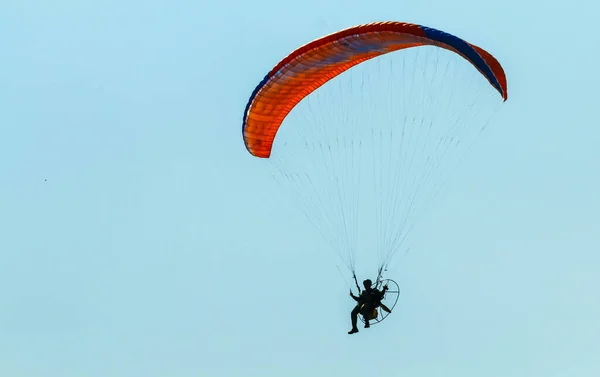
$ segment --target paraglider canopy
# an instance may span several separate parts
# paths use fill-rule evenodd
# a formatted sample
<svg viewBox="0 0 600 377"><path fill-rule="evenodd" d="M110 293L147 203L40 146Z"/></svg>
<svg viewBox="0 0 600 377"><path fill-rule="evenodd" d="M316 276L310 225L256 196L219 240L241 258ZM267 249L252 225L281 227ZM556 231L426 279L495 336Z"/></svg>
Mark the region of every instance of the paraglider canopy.
<svg viewBox="0 0 600 377"><path fill-rule="evenodd" d="M274 139L281 124L290 111L304 98L326 82L356 65L378 56L402 49L428 45L435 46L455 52L473 64L501 95L503 99L507 100L507 86L505 74L499 62L488 52L459 38L439 30L416 24L400 22L379 22L352 27L318 39L295 50L275 66L256 87L251 96L245 109L242 128L245 145L249 152L256 157L266 158L270 156Z"/></svg>

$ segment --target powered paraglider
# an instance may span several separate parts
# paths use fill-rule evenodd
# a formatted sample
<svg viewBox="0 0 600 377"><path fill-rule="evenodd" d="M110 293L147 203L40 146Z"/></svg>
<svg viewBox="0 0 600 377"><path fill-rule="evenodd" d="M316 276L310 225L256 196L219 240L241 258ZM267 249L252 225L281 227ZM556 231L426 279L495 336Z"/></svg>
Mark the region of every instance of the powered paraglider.
<svg viewBox="0 0 600 377"><path fill-rule="evenodd" d="M298 201L308 218L324 236L352 273L356 272L356 250L374 250L378 283L396 253L406 247L407 236L448 179L449 174L488 123L491 116L507 98L507 81L501 64L487 51L448 33L421 25L401 22L380 22L351 27L317 39L295 50L273 67L252 92L243 115L242 130L244 144L251 155L269 161L276 180L296 195ZM392 290L385 295L396 304L399 292L393 299ZM381 313L377 321L384 320L388 313Z"/></svg>

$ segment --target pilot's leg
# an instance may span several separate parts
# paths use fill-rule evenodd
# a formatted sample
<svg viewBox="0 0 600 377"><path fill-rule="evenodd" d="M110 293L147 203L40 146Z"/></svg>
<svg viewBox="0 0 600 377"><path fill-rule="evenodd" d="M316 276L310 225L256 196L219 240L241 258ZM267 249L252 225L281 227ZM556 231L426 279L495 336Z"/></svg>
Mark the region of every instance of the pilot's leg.
<svg viewBox="0 0 600 377"><path fill-rule="evenodd" d="M352 330L348 333L351 334L358 332L357 323L357 318L360 311L360 306L358 305L356 305L354 309L351 312Z"/></svg>

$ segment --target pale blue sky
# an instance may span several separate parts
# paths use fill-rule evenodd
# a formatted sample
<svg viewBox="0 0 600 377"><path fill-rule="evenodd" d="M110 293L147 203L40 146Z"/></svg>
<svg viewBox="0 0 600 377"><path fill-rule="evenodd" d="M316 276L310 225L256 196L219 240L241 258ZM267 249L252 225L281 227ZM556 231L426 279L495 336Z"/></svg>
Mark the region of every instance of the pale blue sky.
<svg viewBox="0 0 600 377"><path fill-rule="evenodd" d="M596 287L600 286L600 200L597 60L600 35L594 25L599 6L591 1L550 2L546 1L328 1L279 2L258 0L249 2L139 1L26 1L0 5L0 376L13 377L251 376L270 377L331 376L588 377L600 375L600 302ZM430 214L423 219L411 253L403 260L395 277L404 291L395 313L382 324L348 337L351 300L323 240L271 179L267 180L243 146L240 133L242 113L250 92L269 69L294 48L320 36L352 25L381 20L416 22L447 31L489 49L503 64L508 75L509 101L452 180Z"/></svg>

